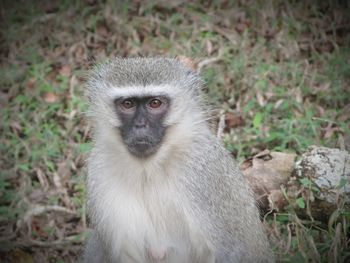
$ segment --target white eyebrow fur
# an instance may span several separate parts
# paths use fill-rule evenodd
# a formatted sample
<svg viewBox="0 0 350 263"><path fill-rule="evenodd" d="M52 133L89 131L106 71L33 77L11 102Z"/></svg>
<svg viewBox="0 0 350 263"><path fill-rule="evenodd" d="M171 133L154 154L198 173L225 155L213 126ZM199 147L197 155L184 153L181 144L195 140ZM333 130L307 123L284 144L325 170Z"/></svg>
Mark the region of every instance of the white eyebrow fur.
<svg viewBox="0 0 350 263"><path fill-rule="evenodd" d="M110 87L107 93L107 97L111 99L114 99L119 97L150 96L158 95L160 94L172 96L178 94L179 90L172 87L168 85L148 85L146 86L137 86L115 87Z"/></svg>

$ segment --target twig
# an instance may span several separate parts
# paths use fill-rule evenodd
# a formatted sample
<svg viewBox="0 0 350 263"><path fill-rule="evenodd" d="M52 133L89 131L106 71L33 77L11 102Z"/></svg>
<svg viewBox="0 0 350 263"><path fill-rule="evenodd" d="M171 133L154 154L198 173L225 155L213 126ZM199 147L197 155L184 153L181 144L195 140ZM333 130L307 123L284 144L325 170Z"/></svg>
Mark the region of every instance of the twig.
<svg viewBox="0 0 350 263"><path fill-rule="evenodd" d="M31 217L35 216L48 212L61 212L74 215L76 215L78 214L74 211L64 207L55 205L44 206L40 205L33 205L25 214L22 219L24 222L28 222L28 219L29 221Z"/></svg>
<svg viewBox="0 0 350 263"><path fill-rule="evenodd" d="M73 203L70 198L67 190L63 185L60 175L58 173L54 172L53 175L53 180L54 184L59 192L62 194L62 200L66 206L72 208L74 207Z"/></svg>
<svg viewBox="0 0 350 263"><path fill-rule="evenodd" d="M84 239L79 238L80 234L77 235L71 236L69 236L61 240L47 241L41 241L33 239L27 239L26 241L22 241L16 242L16 246L28 247L35 246L43 247L60 246L69 245L73 243L75 243L79 244L84 242Z"/></svg>
<svg viewBox="0 0 350 263"><path fill-rule="evenodd" d="M217 57L213 57L211 58L205 59L198 63L197 67L197 71L200 72L201 72L201 71L203 67L216 62L222 59L222 53L223 53L221 49L220 48L219 53Z"/></svg>
<svg viewBox="0 0 350 263"><path fill-rule="evenodd" d="M44 172L39 168L36 168L38 169L34 169L36 170L36 174L40 183L40 184L42 188L45 192L48 191L49 187L49 183L47 178Z"/></svg>
<svg viewBox="0 0 350 263"><path fill-rule="evenodd" d="M225 128L225 114L221 114L218 125L217 136L218 139L220 140L222 136L224 128Z"/></svg>

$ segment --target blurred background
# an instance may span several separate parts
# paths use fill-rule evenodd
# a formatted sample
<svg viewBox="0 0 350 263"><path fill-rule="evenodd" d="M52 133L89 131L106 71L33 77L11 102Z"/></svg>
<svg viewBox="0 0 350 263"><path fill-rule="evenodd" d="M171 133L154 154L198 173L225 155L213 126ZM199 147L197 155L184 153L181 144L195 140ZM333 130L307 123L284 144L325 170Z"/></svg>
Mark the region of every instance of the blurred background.
<svg viewBox="0 0 350 263"><path fill-rule="evenodd" d="M172 1L103 1L96 0L74 1L16 1L2 0L0 18L0 103L1 107L0 148L0 262L78 262L86 235L88 222L85 209L84 161L90 148L89 123L83 118L86 107L83 97L85 81L92 66L112 56L184 56L191 59L205 80L204 97L214 107L213 121L219 129L220 136L225 146L240 162L266 149L282 152L300 154L311 145L350 149L350 1L285 1L281 0L261 1L242 0ZM344 262L349 258L349 232L350 212L341 209L327 221L321 222L298 218L291 205L287 204L284 209L264 216L264 224L280 262ZM337 220L342 222L340 231L331 223Z"/></svg>

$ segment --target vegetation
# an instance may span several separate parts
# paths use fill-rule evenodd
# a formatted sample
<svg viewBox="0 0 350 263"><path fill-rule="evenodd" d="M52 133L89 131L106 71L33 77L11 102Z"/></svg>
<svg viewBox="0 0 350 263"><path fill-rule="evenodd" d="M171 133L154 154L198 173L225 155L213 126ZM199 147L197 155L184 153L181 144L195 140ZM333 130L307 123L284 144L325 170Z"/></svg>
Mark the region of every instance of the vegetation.
<svg viewBox="0 0 350 263"><path fill-rule="evenodd" d="M349 148L350 124L350 5L345 1L245 1L97 1L93 0L77 1L10 1L1 1L1 38L0 103L1 107L0 148L0 253L5 262L76 262L86 235L84 172L84 159L89 149L89 126L84 121L84 82L90 66L111 56L169 56L184 55L195 59L206 82L205 92L208 100L215 107L214 122L218 123L221 115L227 123L222 138L228 150L241 161L264 149L301 153L310 145L338 147L341 142ZM266 227L279 260L283 262L344 262L350 258L349 239L350 212L340 207L327 222L299 219L290 205L283 212L272 213L266 217Z"/></svg>

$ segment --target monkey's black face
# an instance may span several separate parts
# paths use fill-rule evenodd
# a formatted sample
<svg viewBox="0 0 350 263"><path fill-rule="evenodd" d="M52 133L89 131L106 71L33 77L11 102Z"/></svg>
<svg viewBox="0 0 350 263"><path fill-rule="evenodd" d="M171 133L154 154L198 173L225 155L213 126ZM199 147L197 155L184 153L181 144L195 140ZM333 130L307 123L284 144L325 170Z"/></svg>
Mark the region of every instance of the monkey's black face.
<svg viewBox="0 0 350 263"><path fill-rule="evenodd" d="M158 97L141 97L119 98L115 100L115 105L117 113L121 121L121 125L119 128L124 142L131 153L139 157L146 157L156 152L164 136L166 128L163 124L164 117L168 111L170 100L166 97L160 96Z"/></svg>

